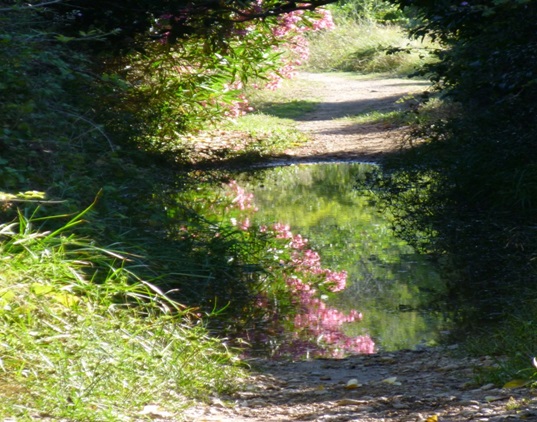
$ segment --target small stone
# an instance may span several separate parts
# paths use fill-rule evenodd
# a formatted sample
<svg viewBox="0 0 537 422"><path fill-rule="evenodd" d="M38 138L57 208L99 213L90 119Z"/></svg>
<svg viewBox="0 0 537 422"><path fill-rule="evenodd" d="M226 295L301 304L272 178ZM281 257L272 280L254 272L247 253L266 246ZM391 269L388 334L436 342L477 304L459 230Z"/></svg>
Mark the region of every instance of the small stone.
<svg viewBox="0 0 537 422"><path fill-rule="evenodd" d="M480 402L476 400L471 400L472 399L468 400L463 400L461 403L461 405L466 406L479 406L480 404Z"/></svg>
<svg viewBox="0 0 537 422"><path fill-rule="evenodd" d="M227 407L221 399L217 398L213 398L209 401L211 401L211 406L216 407L223 408Z"/></svg>
<svg viewBox="0 0 537 422"><path fill-rule="evenodd" d="M346 383L345 388L346 389L355 389L361 386L358 381L357 379L351 379Z"/></svg>
<svg viewBox="0 0 537 422"><path fill-rule="evenodd" d="M478 408L465 408L460 412L460 416L465 417L465 418L475 414L478 410Z"/></svg>

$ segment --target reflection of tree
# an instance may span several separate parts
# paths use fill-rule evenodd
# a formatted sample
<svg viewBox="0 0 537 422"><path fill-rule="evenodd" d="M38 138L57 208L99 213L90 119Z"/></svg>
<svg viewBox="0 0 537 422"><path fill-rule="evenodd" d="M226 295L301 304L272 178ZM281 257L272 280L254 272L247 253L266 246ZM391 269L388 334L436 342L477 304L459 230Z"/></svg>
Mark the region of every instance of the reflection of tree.
<svg viewBox="0 0 537 422"><path fill-rule="evenodd" d="M353 188L358 178L363 177L373 166L359 164L296 166L263 171L240 182L250 191L254 193L259 211L256 216L257 222L265 224L277 221L290 225L293 230L305 236L320 254L325 264L331 268L349 271L349 282L344 294L331 299L331 303L343 310L358 309L365 313L364 323L356 328L361 334L366 326L373 336L389 333L391 348L396 344L419 342L421 337L436 324L419 313L406 311L405 316L398 312L400 305L413 309L423 308L430 297L422 292L441 290L438 277L424 257L415 254L411 247L394 236L391 230L389 217L378 213L367 197Z"/></svg>

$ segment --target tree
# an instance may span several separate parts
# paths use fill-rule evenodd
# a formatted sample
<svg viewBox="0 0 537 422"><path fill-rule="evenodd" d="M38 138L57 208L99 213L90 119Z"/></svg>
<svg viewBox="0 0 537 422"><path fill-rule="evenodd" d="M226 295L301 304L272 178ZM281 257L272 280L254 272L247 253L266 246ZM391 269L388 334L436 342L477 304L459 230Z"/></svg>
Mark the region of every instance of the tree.
<svg viewBox="0 0 537 422"><path fill-rule="evenodd" d="M456 106L457 111L439 121L421 126L414 135L423 141L385 165L389 178L383 182L399 219L397 225L401 233L422 246L424 250L435 252L451 265L445 271L451 271L454 295L476 301L471 316L476 322L481 318L513 311L513 293L527 289L532 296L537 276L531 262L537 251L537 243L532 228L537 222L537 158L535 154L537 139L537 117L535 100L537 93L537 3L525 0L480 0L476 1L428 0L395 0L400 6L413 6L420 21L411 31L416 37L431 36L442 46L436 52L439 60L425 69L444 97Z"/></svg>
<svg viewBox="0 0 537 422"><path fill-rule="evenodd" d="M285 1L277 0L230 0L226 1L210 0L156 0L129 0L121 2L112 2L105 0L78 0L64 1L60 0L43 3L42 9L59 14L65 21L66 28L72 34L97 30L112 35L113 42L103 48L125 49L137 47L149 40L164 40L169 43L187 42L195 38L209 39L217 45L225 42L226 38L241 30L246 22L256 21L256 25L277 25L277 17L296 11L312 11L324 5L334 2L334 0L316 0L300 3L290 0Z"/></svg>

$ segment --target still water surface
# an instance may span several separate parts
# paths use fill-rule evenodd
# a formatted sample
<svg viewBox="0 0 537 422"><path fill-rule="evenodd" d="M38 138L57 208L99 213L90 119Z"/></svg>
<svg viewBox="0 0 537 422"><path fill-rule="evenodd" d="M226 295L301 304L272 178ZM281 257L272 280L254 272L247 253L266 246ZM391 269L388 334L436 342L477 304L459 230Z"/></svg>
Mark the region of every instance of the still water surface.
<svg viewBox="0 0 537 422"><path fill-rule="evenodd" d="M298 165L260 170L239 175L238 181L246 190L253 193L259 210L255 217L257 224L269 224L278 222L290 225L293 232L307 237L314 248L321 255L323 266L335 270L346 270L349 274L346 290L331 298L329 304L342 311L358 310L364 314L363 321L346 325L345 331L347 335L369 334L374 340L379 350L390 351L437 343L447 326L446 320L442 314L434 311L434 300L442 295L443 287L439 275L425 257L416 254L410 246L391 233L389 216L381 214L364 192L356 189L357 181L373 168L370 164L344 163L336 164Z"/></svg>

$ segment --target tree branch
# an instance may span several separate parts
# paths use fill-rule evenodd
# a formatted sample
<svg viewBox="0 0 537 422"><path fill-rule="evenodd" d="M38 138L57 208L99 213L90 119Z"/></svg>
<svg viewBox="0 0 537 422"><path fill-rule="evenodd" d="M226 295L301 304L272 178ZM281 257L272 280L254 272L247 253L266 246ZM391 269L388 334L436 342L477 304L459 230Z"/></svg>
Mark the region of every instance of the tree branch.
<svg viewBox="0 0 537 422"><path fill-rule="evenodd" d="M27 5L23 6L15 5L11 7L7 8L0 8L0 12L7 12L16 10L20 10L27 9L44 7L49 5L61 3L64 0L53 0L49 1L33 5L33 4L28 3Z"/></svg>

